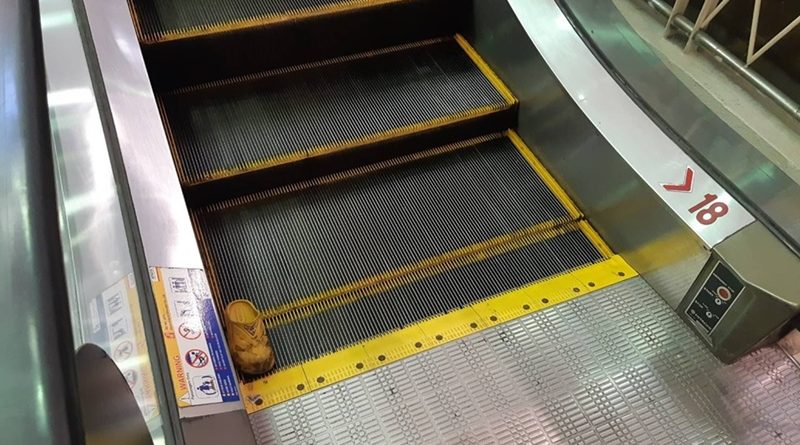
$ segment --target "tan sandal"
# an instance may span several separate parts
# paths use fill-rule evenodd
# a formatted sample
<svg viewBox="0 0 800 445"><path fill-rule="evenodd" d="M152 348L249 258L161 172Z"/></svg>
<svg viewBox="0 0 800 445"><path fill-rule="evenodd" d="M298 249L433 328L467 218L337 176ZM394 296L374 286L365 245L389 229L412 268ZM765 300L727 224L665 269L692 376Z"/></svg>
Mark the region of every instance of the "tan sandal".
<svg viewBox="0 0 800 445"><path fill-rule="evenodd" d="M246 374L255 375L266 373L274 367L276 361L274 352L270 344L263 318L261 314L249 300L236 300L228 304L225 312L227 329L227 337L231 355L234 363L240 371Z"/></svg>

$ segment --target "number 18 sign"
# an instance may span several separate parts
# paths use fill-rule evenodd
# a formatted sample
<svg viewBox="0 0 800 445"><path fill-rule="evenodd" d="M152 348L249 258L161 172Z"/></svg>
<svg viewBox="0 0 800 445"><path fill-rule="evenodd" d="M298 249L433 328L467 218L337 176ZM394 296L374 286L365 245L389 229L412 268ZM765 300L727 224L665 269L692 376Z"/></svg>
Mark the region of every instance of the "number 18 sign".
<svg viewBox="0 0 800 445"><path fill-rule="evenodd" d="M661 189L659 193L668 203L672 209L680 214L681 218L694 228L707 244L712 247L754 220L752 216L734 200L730 196L721 186L703 171L691 166L685 167L683 181L678 183L661 183ZM736 208L736 214L732 214L732 206Z"/></svg>

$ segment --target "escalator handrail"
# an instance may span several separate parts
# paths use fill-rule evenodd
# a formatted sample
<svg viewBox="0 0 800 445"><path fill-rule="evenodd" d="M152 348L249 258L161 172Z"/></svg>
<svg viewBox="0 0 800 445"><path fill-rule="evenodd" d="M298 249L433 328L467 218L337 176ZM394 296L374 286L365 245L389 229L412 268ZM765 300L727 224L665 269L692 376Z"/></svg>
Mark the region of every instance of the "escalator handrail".
<svg viewBox="0 0 800 445"><path fill-rule="evenodd" d="M60 236L55 175L48 114L39 6L37 0L0 0L0 130L0 253L0 329L3 354L0 359L0 443L84 443L76 384L74 350Z"/></svg>

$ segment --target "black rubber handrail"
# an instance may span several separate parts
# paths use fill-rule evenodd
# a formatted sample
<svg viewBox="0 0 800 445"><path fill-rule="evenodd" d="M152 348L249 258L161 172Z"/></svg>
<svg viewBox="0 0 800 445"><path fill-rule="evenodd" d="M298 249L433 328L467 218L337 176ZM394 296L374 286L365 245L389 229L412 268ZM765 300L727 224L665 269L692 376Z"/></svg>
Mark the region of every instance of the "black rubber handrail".
<svg viewBox="0 0 800 445"><path fill-rule="evenodd" d="M70 444L84 442L76 385L74 350L60 236L54 165L47 103L43 53L38 0L0 0L0 136L0 343L0 444L32 444L47 443Z"/></svg>

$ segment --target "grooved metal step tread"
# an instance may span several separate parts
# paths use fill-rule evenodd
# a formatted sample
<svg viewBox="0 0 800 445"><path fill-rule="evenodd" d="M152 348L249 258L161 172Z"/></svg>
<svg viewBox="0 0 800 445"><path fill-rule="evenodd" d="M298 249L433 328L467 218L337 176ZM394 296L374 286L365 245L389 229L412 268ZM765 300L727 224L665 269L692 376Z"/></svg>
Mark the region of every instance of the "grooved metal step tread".
<svg viewBox="0 0 800 445"><path fill-rule="evenodd" d="M265 313L275 334L280 362L284 367L331 351L336 348L484 298L505 290L609 257L586 235L580 218L561 190L554 190L552 180L512 132L508 136L495 135L448 146L293 187L211 206L194 213L194 220L219 302L223 305L237 298L249 298ZM306 337L304 331L322 325L327 335L317 341Z"/></svg>
<svg viewBox="0 0 800 445"><path fill-rule="evenodd" d="M191 0L129 0L130 6L134 14L136 26L143 44L196 36L228 32L243 28L273 24L321 15L340 13L359 8L374 7L394 3L406 2L410 0Z"/></svg>
<svg viewBox="0 0 800 445"><path fill-rule="evenodd" d="M517 102L461 37L451 39L438 39L244 78L176 91L160 96L160 104L177 161L179 173L184 184L193 184L227 177L395 138L509 109Z"/></svg>
<svg viewBox="0 0 800 445"><path fill-rule="evenodd" d="M784 445L800 443L800 373L791 358L777 346L764 347L728 366L718 361L668 304L640 278L634 278L544 311L533 311L515 320L361 374L282 403L249 416L260 445L308 443L323 444L563 444L734 444ZM271 400L246 392L245 403L253 399L266 406ZM310 373L305 386L315 385L318 374Z"/></svg>
<svg viewBox="0 0 800 445"><path fill-rule="evenodd" d="M577 227L566 226L563 233L542 234L553 238L543 239L533 238L516 243L505 253L489 252L478 258L471 258L449 265L453 269L432 271L430 277L423 273L409 280L398 279L394 282L385 283L379 288L363 290L356 296L347 295L339 301L307 307L286 316L272 318L269 334L276 353L278 369L286 368L423 320L461 308L509 290L604 259Z"/></svg>

